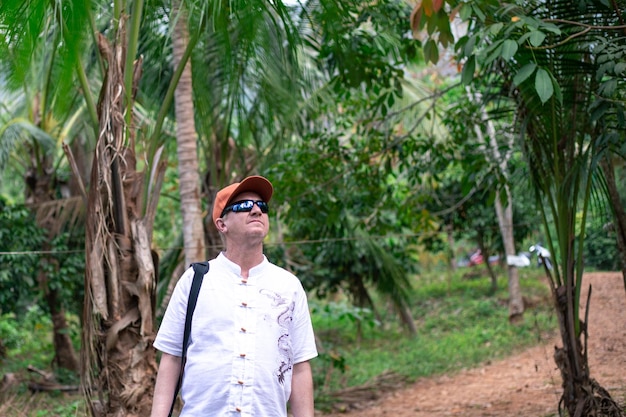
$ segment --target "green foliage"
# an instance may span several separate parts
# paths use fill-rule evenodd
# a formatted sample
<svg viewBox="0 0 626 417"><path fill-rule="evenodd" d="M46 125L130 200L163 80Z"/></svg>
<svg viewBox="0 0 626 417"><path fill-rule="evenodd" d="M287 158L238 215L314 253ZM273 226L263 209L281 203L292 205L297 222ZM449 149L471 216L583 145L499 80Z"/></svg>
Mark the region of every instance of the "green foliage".
<svg viewBox="0 0 626 417"><path fill-rule="evenodd" d="M84 229L79 227L74 230L62 232L52 239L52 249L53 253L46 260L46 262L40 262L40 268L43 268L47 276L49 289L54 289L58 291L61 299L61 304L67 311L80 316L83 307L84 297L84 285L85 263L84 249L85 245L84 241L85 237Z"/></svg>
<svg viewBox="0 0 626 417"><path fill-rule="evenodd" d="M59 95L55 103L58 111L70 104L72 95L67 93L71 88L76 64L83 49L83 41L88 30L91 26L89 20L91 1L77 0L65 2L51 2L56 11L55 18L61 18L62 22L47 18L51 4L47 2L33 2L25 3L19 0L3 0L0 4L0 25L3 29L3 35L0 39L0 51L6 59L0 60L2 73L8 76L6 80L12 87L21 87L29 83L34 71L42 71L37 76L43 80L54 71L57 82L49 88L65 93ZM38 55L58 56L58 65L52 68L32 66L33 58ZM41 48L46 47L44 55Z"/></svg>
<svg viewBox="0 0 626 417"><path fill-rule="evenodd" d="M65 404L60 404L56 406L50 410L39 410L36 415L36 417L74 417L80 415L79 412L85 413L86 409L85 403L82 399L78 399Z"/></svg>
<svg viewBox="0 0 626 417"><path fill-rule="evenodd" d="M321 7L313 7L305 13L317 22L313 29L322 32L325 41L320 45L319 58L325 64L327 73L337 74L335 87L336 91L346 92L346 86L353 88L363 86L367 88L392 88L391 80L398 79L402 70L399 64L414 57L417 51L414 43L397 35L402 33L410 12L406 4L400 1L387 0L374 3L324 1L320 2Z"/></svg>
<svg viewBox="0 0 626 417"><path fill-rule="evenodd" d="M53 325L49 315L36 304L28 308L25 313L18 315L14 313L8 313L0 315L0 339L6 349L6 354L4 358L0 357L1 372L11 372L20 375L25 374L28 367L31 366L43 370L49 369L55 354L52 337L53 331ZM68 330L74 346L79 346L80 332L80 323L77 315L67 315L66 320L69 326ZM65 369L57 368L54 371L56 381L62 384L78 384L78 376L74 373Z"/></svg>
<svg viewBox="0 0 626 417"><path fill-rule="evenodd" d="M532 0L506 4L489 0L462 4L460 16L469 23L468 33L455 44L461 60L475 57L479 74L486 74L472 83L480 86L480 80L491 76L490 86L500 88L508 100L499 101L508 110L513 103L519 118L517 127L528 166L528 171L542 217L551 252L560 257L560 267L554 269L554 286L561 286L568 282L579 291L583 265L582 261L586 221L591 199L601 187L596 187L600 161L623 140L625 130L623 91L624 78L617 75L623 70L619 63L626 52L626 40L617 28L620 23L618 9L623 9L624 1L606 2L583 0L573 7L569 2L544 3ZM577 293L573 298L573 317L568 317L569 324L575 328L576 337L580 334ZM512 40L518 43L518 48L504 47ZM578 236L575 245L571 240L573 236Z"/></svg>
<svg viewBox="0 0 626 417"><path fill-rule="evenodd" d="M288 226L285 242L308 240L312 243L297 246L299 263L297 273L308 288L314 288L321 294L333 293L343 288L353 295L355 304L364 306L369 304L368 295L364 292L363 282L373 282L375 286L396 300L404 298L409 287L406 277L412 264L409 260L410 253L406 251L408 239L398 235L418 222L416 218L402 217L404 202L409 193L401 184L394 184L394 179L387 177L388 171L379 165L367 163L371 153L367 151L377 144L375 136L368 142L355 135L344 146L335 134L328 133L309 137L296 152L285 155L284 162L277 166L272 177L276 186L281 192L277 205ZM296 256L294 251L289 256Z"/></svg>
<svg viewBox="0 0 626 417"><path fill-rule="evenodd" d="M62 304L69 311L77 315L82 311L84 266L84 231L80 227L60 233L49 242L49 254L44 257L41 253L44 244L47 240L45 231L36 226L35 218L31 211L24 206L11 206L1 203L0 220L0 260L12 267L0 269L0 313L14 312L21 315L29 306L39 303L45 310L48 306L43 303L37 279L40 272L46 273L49 288L58 290Z"/></svg>
<svg viewBox="0 0 626 417"><path fill-rule="evenodd" d="M612 225L609 219L604 220L604 216L591 219L587 227L584 245L584 253L585 263L586 267L607 271L614 271L620 269L619 256L616 240L615 231L610 229Z"/></svg>
<svg viewBox="0 0 626 417"><path fill-rule="evenodd" d="M4 366L8 372L23 371L29 364L41 370L48 368L52 360L54 353L52 341L52 324L50 319L37 305L28 308L24 314L6 313L0 316L0 337L7 349L7 357Z"/></svg>
<svg viewBox="0 0 626 417"><path fill-rule="evenodd" d="M410 13L405 3L392 0L372 3L354 2L310 2L302 13L306 29L307 50L321 80L327 80L331 88L319 87L310 106L303 109L304 126L290 148L279 154L268 172L276 188L282 190L273 203L285 225L286 260L299 259L295 268L307 287L316 289L319 295L345 290L359 306L371 305L370 292L364 284L369 283L379 292L387 295L399 306L406 300L409 287L407 277L415 268L410 247L415 234L435 229L428 214L420 210L420 201L412 185L421 180L420 168L434 158L423 157L439 151L432 138L416 128L398 128L405 123L416 126L416 104L401 104L406 92L416 93L404 78L404 65L415 57L415 46L405 38L403 28ZM289 242L311 241L292 247Z"/></svg>
<svg viewBox="0 0 626 417"><path fill-rule="evenodd" d="M334 332L346 333L355 327L365 325L366 328L371 330L381 324L376 318L371 309L354 306L345 302L322 302L318 300L312 300L310 307L314 327L332 328ZM357 333L346 339L342 339L343 341L356 339ZM331 345L334 342L330 341Z"/></svg>
<svg viewBox="0 0 626 417"><path fill-rule="evenodd" d="M39 266L39 254L31 252L40 250L44 237L43 231L36 226L34 216L25 206L10 206L5 204L4 200L0 198L0 259L2 264L9 266L0 268L0 314L11 312L23 313L27 307L37 299L37 273Z"/></svg>
<svg viewBox="0 0 626 417"><path fill-rule="evenodd" d="M0 414L13 417L87 417L89 414L85 402L79 394L55 392L47 392L36 394L24 394L19 391L13 396L8 396L3 403L0 403Z"/></svg>
<svg viewBox="0 0 626 417"><path fill-rule="evenodd" d="M549 339L556 330L555 318L552 313L550 291L543 278L543 272L539 267L520 270L522 290L529 303L523 324L509 325L506 290L499 290L495 296L490 296L490 285L487 278L472 280L462 279L463 270L459 270L449 279L444 279L440 273L427 274L416 278L411 300L411 310L418 326L418 336L412 337L401 331L400 324L390 311L386 311L379 324L370 327L358 338L358 322L345 317L345 311L336 304L329 310L324 308L314 308L313 316L316 333L322 345L323 360L313 361L314 373L320 379L324 376L324 384L317 384L320 407L327 406L328 394L335 390L364 384L381 374L390 371L406 377L410 381L422 377L449 372L454 372L505 356L524 348ZM506 288L506 277L500 276L501 288ZM331 321L328 314L334 314L337 320Z"/></svg>
<svg viewBox="0 0 626 417"><path fill-rule="evenodd" d="M322 115L328 110L332 111L338 100L344 102L348 105L356 100L363 100L363 95L368 97L368 107L371 115L386 115L403 93L402 81L406 64L416 60L418 50L414 42L404 36L410 11L405 2L394 0L389 0L367 3L359 1L348 1L338 2L326 0L318 2L309 2L299 17L306 23L307 31L305 38L307 48L315 52L314 61L319 70L329 82L333 93L332 101L327 102L331 109L321 108Z"/></svg>
<svg viewBox="0 0 626 417"><path fill-rule="evenodd" d="M29 366L42 370L47 370L52 362L54 351L52 340L52 324L48 316L37 306L33 306L24 314L18 317L13 313L0 315L0 341L5 344L7 354L5 358L0 357L0 375L11 373L16 374L19 380L37 379L26 371ZM24 383L2 392L2 401L0 401L0 415L20 417L65 417L88 416L84 400L78 393L63 393L59 391L53 391L36 394L27 391ZM77 376L58 368L55 372L55 380L61 384L78 386ZM78 318L68 317L74 333L74 341L77 341L79 330Z"/></svg>

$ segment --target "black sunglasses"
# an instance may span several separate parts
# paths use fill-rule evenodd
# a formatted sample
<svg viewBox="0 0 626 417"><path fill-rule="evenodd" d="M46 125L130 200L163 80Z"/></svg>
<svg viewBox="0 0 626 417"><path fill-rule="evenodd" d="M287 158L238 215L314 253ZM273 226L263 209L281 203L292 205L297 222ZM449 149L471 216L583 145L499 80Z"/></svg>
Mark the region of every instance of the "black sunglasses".
<svg viewBox="0 0 626 417"><path fill-rule="evenodd" d="M239 212L251 212L255 204L258 206L262 213L268 213L269 209L268 204L264 201L260 200L256 201L252 200L244 200L238 201L233 203L226 207L224 209L220 217L223 217L227 212L231 211L236 213Z"/></svg>

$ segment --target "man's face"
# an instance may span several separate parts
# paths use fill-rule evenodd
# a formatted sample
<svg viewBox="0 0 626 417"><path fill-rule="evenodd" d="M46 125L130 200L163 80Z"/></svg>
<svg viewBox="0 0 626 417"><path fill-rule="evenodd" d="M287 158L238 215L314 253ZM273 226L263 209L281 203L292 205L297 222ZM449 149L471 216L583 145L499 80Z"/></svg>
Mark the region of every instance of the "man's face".
<svg viewBox="0 0 626 417"><path fill-rule="evenodd" d="M226 229L224 233L228 239L236 240L241 239L264 238L267 234L269 230L269 218L267 213L263 213L261 209L257 204L253 204L251 211L247 212L243 211L237 212L230 211L222 218ZM245 192L236 196L231 201L235 203L247 200L257 201L262 200L260 196L253 192Z"/></svg>

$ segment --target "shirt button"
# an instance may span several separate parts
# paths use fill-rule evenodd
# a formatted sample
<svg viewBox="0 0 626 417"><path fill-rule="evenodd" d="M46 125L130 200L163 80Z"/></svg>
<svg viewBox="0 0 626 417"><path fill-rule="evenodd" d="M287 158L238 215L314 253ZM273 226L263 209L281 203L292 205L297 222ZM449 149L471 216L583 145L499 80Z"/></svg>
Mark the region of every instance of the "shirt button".
<svg viewBox="0 0 626 417"><path fill-rule="evenodd" d="M246 332L246 329L243 327L241 327L241 331L244 332Z"/></svg>
<svg viewBox="0 0 626 417"><path fill-rule="evenodd" d="M242 279L241 282L243 284L247 284L248 280L246 279Z"/></svg>
<svg viewBox="0 0 626 417"><path fill-rule="evenodd" d="M243 302L240 304L244 307L247 307L248 303L247 305L247 302Z"/></svg>
<svg viewBox="0 0 626 417"><path fill-rule="evenodd" d="M235 409L237 412L241 412L242 411L240 407L236 407Z"/></svg>
<svg viewBox="0 0 626 417"><path fill-rule="evenodd" d="M247 355L244 353L240 353L240 355L239 356L243 358Z"/></svg>
<svg viewBox="0 0 626 417"><path fill-rule="evenodd" d="M239 379L238 384L243 385L244 383L241 379L240 381Z"/></svg>

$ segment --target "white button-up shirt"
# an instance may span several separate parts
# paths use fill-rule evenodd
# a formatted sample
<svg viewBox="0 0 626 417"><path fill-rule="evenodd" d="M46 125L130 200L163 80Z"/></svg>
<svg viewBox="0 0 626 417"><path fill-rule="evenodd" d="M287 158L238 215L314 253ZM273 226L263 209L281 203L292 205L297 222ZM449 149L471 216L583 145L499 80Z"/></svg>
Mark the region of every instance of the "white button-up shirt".
<svg viewBox="0 0 626 417"><path fill-rule="evenodd" d="M291 392L291 380L293 365L310 359L317 355L306 295L299 280L294 275L264 259L261 264L251 269L247 279L242 278L239 267L221 254L210 262L210 268L202 283L193 319L181 393L184 404L181 416L201 417L234 415L243 416L287 416L286 404ZM182 353L182 343L187 301L194 271L190 268L183 274L174 291L153 346L162 351L179 357Z"/></svg>

